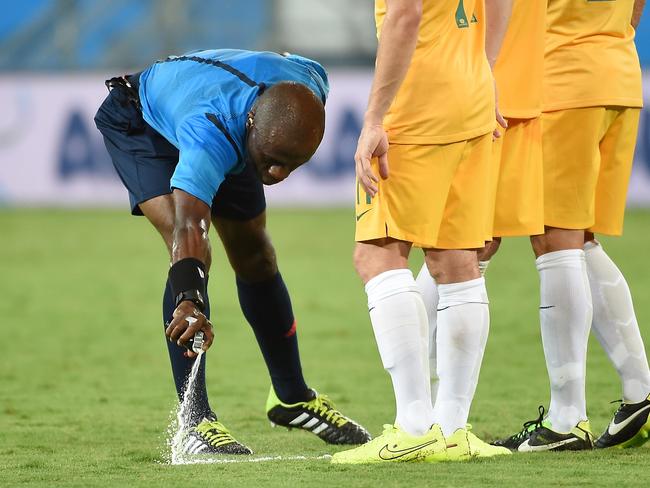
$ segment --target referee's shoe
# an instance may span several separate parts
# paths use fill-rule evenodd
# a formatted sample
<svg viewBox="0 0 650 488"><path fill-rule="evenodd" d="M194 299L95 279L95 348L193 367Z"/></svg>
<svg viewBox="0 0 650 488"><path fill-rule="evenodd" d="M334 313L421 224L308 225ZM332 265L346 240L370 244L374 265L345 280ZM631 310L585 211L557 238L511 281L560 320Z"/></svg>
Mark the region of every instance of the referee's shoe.
<svg viewBox="0 0 650 488"><path fill-rule="evenodd" d="M372 439L366 429L337 410L332 402L327 396L319 394L312 389L312 400L291 404L286 404L280 401L272 387L271 387L266 406L267 415L273 426L280 425L289 429L296 428L303 429L316 435L328 444L363 444Z"/></svg>
<svg viewBox="0 0 650 488"><path fill-rule="evenodd" d="M218 421L215 415L211 414L210 416L205 418L195 427L191 429L183 445L183 450L184 454L193 455L212 455L216 454L233 455L249 455L253 453L251 449L238 441L232 436L230 432L222 423Z"/></svg>

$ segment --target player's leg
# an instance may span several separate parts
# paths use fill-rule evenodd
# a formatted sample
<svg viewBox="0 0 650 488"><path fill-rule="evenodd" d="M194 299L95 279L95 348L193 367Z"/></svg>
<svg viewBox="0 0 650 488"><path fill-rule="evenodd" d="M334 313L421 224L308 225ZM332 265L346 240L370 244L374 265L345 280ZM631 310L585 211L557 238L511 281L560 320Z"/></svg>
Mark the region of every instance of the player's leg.
<svg viewBox="0 0 650 488"><path fill-rule="evenodd" d="M289 294L286 286L277 266L275 251L271 243L265 227L267 213L263 212L255 218L245 221L231 220L213 216L213 223L223 243L231 265L236 275L236 282L241 309L252 328L267 365L274 389L279 399L287 403L294 403L311 399L312 393L307 386L303 376L299 355L296 325Z"/></svg>
<svg viewBox="0 0 650 488"><path fill-rule="evenodd" d="M436 359L439 382L434 409L434 419L441 427L447 439L449 458L461 460L477 456L490 456L510 453L507 449L491 447L479 439L466 428L470 408L476 387L489 329L489 309L485 281L479 270L476 250L484 246L486 236L491 234L492 212L486 212L494 193L484 182L490 178L492 143L490 134L461 143L457 157L457 164L445 204L444 212L436 242L425 250L425 260L430 272L437 284L439 299L437 307Z"/></svg>
<svg viewBox="0 0 650 488"><path fill-rule="evenodd" d="M439 297L437 282L432 276L425 260L417 276L416 282L422 295L427 313L429 328L429 359L432 401L436 401L439 379L437 372L437 348L436 344L437 312ZM490 240L492 236L492 220L494 212L494 197L491 202L486 220L489 224L486 230L486 237L488 241L483 249L479 250L479 270L483 276L489 264L489 260L496 252L500 244L500 239ZM502 138L494 141L492 148L489 184L489 189L492 194L496 193L502 145Z"/></svg>
<svg viewBox="0 0 650 488"><path fill-rule="evenodd" d="M593 299L594 308L592 330L618 373L622 384L622 403L608 427L596 441L595 447L604 448L617 446L626 447L637 447L647 442L650 432L650 373L644 343L641 336L629 288L624 276L599 243L594 239L592 234L585 246L587 268Z"/></svg>
<svg viewBox="0 0 650 488"><path fill-rule="evenodd" d="M336 453L332 459L332 463L353 464L394 461L419 461L434 462L446 459L446 445L440 427L434 424L429 383L426 311L412 274L406 265L412 243L388 237L357 242L354 253L355 268L365 285L371 322L382 364L391 377L396 405L396 418L393 425L385 425L382 434L366 444L355 449ZM373 213L383 213L376 206Z"/></svg>
<svg viewBox="0 0 650 488"><path fill-rule="evenodd" d="M111 91L95 117L96 124L103 136L105 144L120 178L128 189L132 214L137 215L146 215L148 219L161 235L171 257L171 248L174 214L174 205L169 189L169 181L178 158L178 151L143 120L141 113L129 98L129 93L125 87L116 87ZM185 357L185 349L167 340L174 380L179 400L183 397L185 384L195 360ZM197 403L196 416L192 420L195 424L211 412L207 399L204 377L205 373L205 354L196 384L195 398ZM171 319L175 307L168 282L165 286L163 302L163 324Z"/></svg>
<svg viewBox="0 0 650 488"><path fill-rule="evenodd" d="M476 248L481 248L485 241L487 224L490 212L484 212L493 192L482 183L489 180L491 143L488 136L460 143L456 166L447 197L436 246L425 249L425 264L436 285L438 294L436 340L437 371L439 382L434 409L434 417L447 437L452 436L456 431L465 429L489 327L488 301L484 281L479 271Z"/></svg>
<svg viewBox="0 0 650 488"><path fill-rule="evenodd" d="M583 248L584 232L594 221L594 199L600 166L599 141L606 130L605 110L598 107L554 112L543 115L543 135L546 233L531 239L540 278L540 318L542 339L551 389L551 398L546 425L555 432L568 433L583 426L583 431L588 431L585 390L587 341L592 319L592 303ZM577 448L591 448L591 436L589 432L583 440L574 440L573 445ZM569 138L565 137L569 128L578 126L582 129Z"/></svg>
<svg viewBox="0 0 650 488"><path fill-rule="evenodd" d="M476 250L441 250L427 249L426 254L426 264L437 284L439 299L437 307L437 328L436 339L437 371L439 382L434 411L434 419L441 427L445 436L450 436L458 429L464 429L469 415L469 410L478 379L478 375L489 328L489 315L487 294L484 281L479 272L477 262Z"/></svg>
<svg viewBox="0 0 650 488"><path fill-rule="evenodd" d="M371 322L384 368L390 374L395 394L397 411L395 423L408 433L418 437L429 431L433 422L429 385L428 362L428 349L426 313L412 274L408 269L407 260L411 245L406 242L393 239L357 243L354 256L355 267L365 285Z"/></svg>
<svg viewBox="0 0 650 488"><path fill-rule="evenodd" d="M540 278L540 316L542 340L551 387L551 399L547 420L554 431L564 433L569 432L580 422L587 420L586 408L585 385L587 341L591 323L592 311L591 297L582 247L582 231L565 229L547 228L546 234L532 238L533 247L537 258L536 263Z"/></svg>
<svg viewBox="0 0 650 488"><path fill-rule="evenodd" d="M439 376L437 370L437 350L436 335L438 319L438 311L439 297L438 284L436 280L432 275L426 262L422 266L416 278L416 283L422 295L423 302L427 311L428 325L429 349L429 360L431 391L432 399L435 403L439 384ZM479 271L481 276L485 276L491 257L495 255L499 248L501 242L501 238L497 237L487 243L485 247L479 250L477 254Z"/></svg>
<svg viewBox="0 0 650 488"><path fill-rule="evenodd" d="M428 325L428 348L431 397L433 402L435 402L439 384L439 377L437 371L436 337L437 327L437 312L439 300L439 295L437 282L431 275L426 263L424 262L416 278L416 284L421 294L427 315Z"/></svg>
<svg viewBox="0 0 650 488"><path fill-rule="evenodd" d="M585 382L587 344L592 312L591 297L583 252L580 245L583 231L547 228L546 234L530 238L537 257L536 263L540 278L540 317L542 340L551 390L551 399L548 417L542 406L538 419L525 423L521 431L507 438L493 443L517 451L575 450L592 449L593 439L586 413Z"/></svg>
<svg viewBox="0 0 650 488"><path fill-rule="evenodd" d="M95 117L96 124L104 138L105 144L121 179L129 191L132 213L136 215L145 215L162 237L171 256L174 208L169 188L169 181L178 160L178 151L144 121L138 108L131 102L129 93L122 86L112 90ZM188 452L248 454L251 450L236 441L216 418L209 404L205 379L206 354L201 359L193 391L188 393L192 396L192 404L187 421L191 427L185 448ZM187 358L185 349L172 342L166 341L172 368L173 375L179 401L183 399L186 383L196 359ZM171 320L176 305L167 281L163 298L163 324ZM206 293L206 314L209 318L209 299Z"/></svg>
<svg viewBox="0 0 650 488"><path fill-rule="evenodd" d="M550 382L551 398L548 416L526 424L523 431L501 442L513 449L524 451L591 449L593 442L586 412L585 383L587 343L592 317L592 304L583 248L584 230L594 223L594 198L600 164L598 144L606 129L605 110L595 107L543 113L544 204L545 234L530 237L540 278L540 321L543 347ZM565 137L570 132L573 137Z"/></svg>
<svg viewBox="0 0 650 488"><path fill-rule="evenodd" d="M329 400L308 387L303 376L299 352L296 322L288 290L277 265L276 254L266 229L266 219L264 193L260 181L248 167L243 173L228 176L220 188L214 201L212 221L221 239L232 267L235 272L239 301L243 314L252 328L270 374L272 385L266 408L270 420L275 424L304 429L314 433L327 442L341 444L360 444L370 439L369 434L359 425L339 412Z"/></svg>
<svg viewBox="0 0 650 488"><path fill-rule="evenodd" d="M407 262L412 241L431 245L437 237L448 189L455 170L455 165L435 167L431 162L436 151L442 151L441 160L448 161L448 147L391 145L388 155L391 164L391 176L386 180L379 180L379 191L372 199L357 186L356 212L357 217L354 258L355 268L365 286L370 319L382 363L392 380L396 406L395 424L385 429L382 435L360 448L335 454L332 461L336 463L362 463L406 460L435 461L445 456L445 444L439 426L433 426L433 411L429 384L427 316L421 296ZM450 149L452 153L458 151L458 147Z"/></svg>
<svg viewBox="0 0 650 488"><path fill-rule="evenodd" d="M144 214L160 234L171 256L171 251L174 214L173 200L171 194L167 194L152 198L139 204L140 211ZM173 373L174 381L179 401L182 401L188 379L196 359L187 357L185 348L167 340L166 342ZM198 371L193 392L189 392L192 396L193 406L190 413L191 417L190 423L195 426L205 418L214 416L209 404L205 379L205 369L206 355L201 355L201 364ZM172 319L172 315L176 307L169 282L166 281L162 304L163 324L169 323ZM210 318L210 309L208 293L206 292L205 302L206 306L205 315ZM210 265L210 258L206 264L206 270L209 271Z"/></svg>
<svg viewBox="0 0 650 488"><path fill-rule="evenodd" d="M591 233L585 245L587 268L592 294L594 312L592 325L594 333L619 375L622 385L622 398L625 403L636 403L644 401L650 393L650 372L643 342L640 332L629 287L624 276L600 244Z"/></svg>
<svg viewBox="0 0 650 488"><path fill-rule="evenodd" d="M465 144L460 143L442 146L426 146L394 145L389 148L389 158L391 162L391 175L389 179L380 181L380 191L373 199L361 194L358 185L356 205L357 215L355 258L355 268L365 285L372 324L381 358L385 368L390 373L396 399L396 423L409 434L420 435L428 430L432 423L431 399L425 400L421 395L430 393L428 358L429 323L425 315L421 318L421 311L424 304L414 279L406 264L412 241L429 248L436 242L449 191ZM429 306L433 308L433 301L428 296Z"/></svg>
<svg viewBox="0 0 650 488"><path fill-rule="evenodd" d="M587 232L585 236L585 254L594 307L592 328L596 336L621 378L623 402L609 426L596 442L596 447L607 447L618 446L631 447L641 445L647 440L650 429L650 372L643 342L636 317L629 288L624 276L597 241L592 232ZM613 235L620 235L622 231L626 196L638 128L639 109L608 109L609 114L615 117L600 145L601 159L601 169L596 196L596 221L591 231Z"/></svg>

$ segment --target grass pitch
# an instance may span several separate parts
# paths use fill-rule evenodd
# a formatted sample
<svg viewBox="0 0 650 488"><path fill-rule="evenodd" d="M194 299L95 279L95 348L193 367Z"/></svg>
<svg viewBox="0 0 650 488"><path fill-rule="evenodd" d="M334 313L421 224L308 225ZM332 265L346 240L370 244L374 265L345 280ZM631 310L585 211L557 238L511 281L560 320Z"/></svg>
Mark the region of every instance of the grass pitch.
<svg viewBox="0 0 650 488"><path fill-rule="evenodd" d="M160 302L167 265L162 241L145 220L110 211L5 211L0 212L0 314L4 336L0 362L0 486L13 486L306 486L376 487L529 485L536 486L638 485L645 482L650 449L579 453L545 453L458 464L333 467L323 460L279 460L257 463L180 466L162 465L165 433L174 395L160 315ZM306 378L312 386L332 397L341 409L377 434L393 419L394 407L389 377L382 369L369 322L363 290L351 267L353 216L349 210L305 211L270 210L269 221L283 275L292 293ZM487 439L515 432L523 421L536 417L537 405L548 403L548 387L537 318L538 284L532 256L527 239L506 239L487 273L493 323L470 420L477 434ZM308 433L270 428L264 414L268 377L252 333L239 310L232 273L217 242L213 240L215 256L209 285L217 340L208 354L208 383L212 404L226 425L260 456L319 456L336 451ZM624 238L603 240L607 250L626 275L634 295L639 321L646 340L650 343L649 212L629 212ZM616 407L608 402L620 397L619 380L596 341L590 344L588 368L589 415L596 435L604 429ZM414 252L413 267L421 264L420 252Z"/></svg>

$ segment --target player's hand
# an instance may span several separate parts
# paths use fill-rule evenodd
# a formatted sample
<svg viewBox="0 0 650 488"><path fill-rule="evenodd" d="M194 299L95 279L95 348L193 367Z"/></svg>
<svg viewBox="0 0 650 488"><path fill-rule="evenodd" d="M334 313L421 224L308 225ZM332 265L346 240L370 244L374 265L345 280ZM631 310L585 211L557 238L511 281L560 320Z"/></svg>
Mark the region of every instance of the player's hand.
<svg viewBox="0 0 650 488"><path fill-rule="evenodd" d="M495 98L495 116L497 124L498 124L496 128L493 132L493 140L501 137L502 132L499 126L504 129L507 129L508 125L507 121L500 112L499 107L499 101L497 85L495 80L494 84Z"/></svg>
<svg viewBox="0 0 650 488"><path fill-rule="evenodd" d="M202 349L205 351L212 345L214 337L212 325L205 315L196 308L195 304L189 301L182 301L174 311L172 320L166 329L165 333L169 340L175 342L180 346L184 345L201 329L204 334L204 341ZM198 355L189 349L185 356L192 358Z"/></svg>
<svg viewBox="0 0 650 488"><path fill-rule="evenodd" d="M371 166L371 159L377 157L379 161L379 171L380 175L383 179L387 179L389 175L388 161L387 154L389 145L388 138L386 133L381 125L364 125L359 138L355 158L356 175L359 182L366 193L372 197L377 193L378 189L377 184L379 180L377 176L373 173Z"/></svg>

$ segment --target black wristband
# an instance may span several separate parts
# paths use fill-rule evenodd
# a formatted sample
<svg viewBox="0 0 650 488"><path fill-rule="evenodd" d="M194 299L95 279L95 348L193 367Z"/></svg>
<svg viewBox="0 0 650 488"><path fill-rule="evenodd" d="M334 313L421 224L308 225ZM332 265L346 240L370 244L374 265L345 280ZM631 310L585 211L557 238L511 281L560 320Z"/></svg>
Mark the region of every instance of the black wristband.
<svg viewBox="0 0 650 488"><path fill-rule="evenodd" d="M196 304L199 309L203 312L205 307L204 298L206 291L206 276L205 265L200 260L193 258L185 258L173 264L169 271L168 277L176 305L185 300L189 300Z"/></svg>

